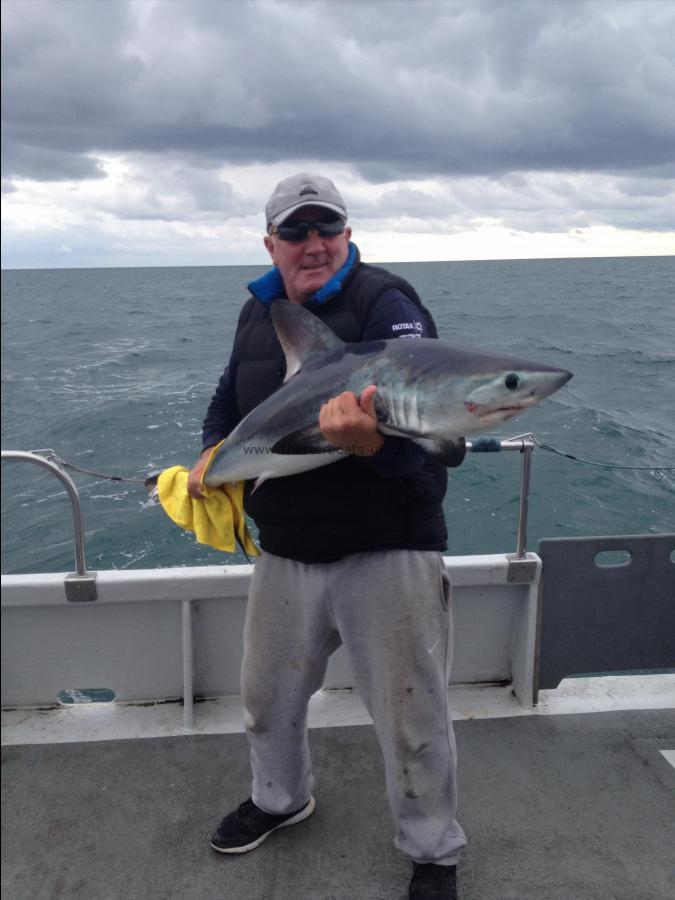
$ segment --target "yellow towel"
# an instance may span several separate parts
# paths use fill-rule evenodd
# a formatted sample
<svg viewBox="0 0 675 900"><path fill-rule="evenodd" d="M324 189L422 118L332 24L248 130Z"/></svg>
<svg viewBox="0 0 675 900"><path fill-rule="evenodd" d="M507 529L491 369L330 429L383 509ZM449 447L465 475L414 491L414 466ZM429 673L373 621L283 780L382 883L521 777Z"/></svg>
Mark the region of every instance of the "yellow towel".
<svg viewBox="0 0 675 900"><path fill-rule="evenodd" d="M252 557L260 554L249 533L243 509L244 482L225 484L217 488L201 487L205 499L195 500L187 493L188 469L181 466L173 466L163 471L157 480L158 496L163 509L176 524L195 533L197 541L223 551L232 552L236 549L235 536L246 553Z"/></svg>

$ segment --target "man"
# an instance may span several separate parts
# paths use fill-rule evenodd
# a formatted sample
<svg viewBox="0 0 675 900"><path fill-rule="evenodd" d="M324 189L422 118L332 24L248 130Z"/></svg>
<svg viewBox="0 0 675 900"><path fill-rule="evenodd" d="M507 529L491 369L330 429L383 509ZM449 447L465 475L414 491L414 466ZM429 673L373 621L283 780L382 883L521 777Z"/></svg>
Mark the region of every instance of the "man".
<svg viewBox="0 0 675 900"><path fill-rule="evenodd" d="M212 848L223 853L241 853L257 847L272 831L307 819L315 807L306 725L308 698L321 687L329 656L344 643L361 696L374 721L384 760L388 796L397 827L395 843L414 862L409 898L456 898L455 867L466 837L455 819L455 743L447 708L448 644L451 627L450 590L441 555L447 539L442 507L448 474L413 442L380 434L373 402L378 387L372 384L358 397L346 391L321 407L318 424L325 438L336 447L349 449L350 455L337 463L297 475L265 481L254 493L246 492L245 508L258 525L262 553L255 566L247 608L242 684L253 777L252 796L223 820L212 838ZM201 474L212 447L227 435L242 417L279 387L284 377L284 358L271 321L269 303L278 296L306 306L345 341L437 337L434 323L410 284L385 270L362 264L351 238L344 201L330 179L302 173L279 183L266 206L268 234L263 238L275 268L248 286L252 294L240 316L231 357L207 412L203 430L204 452L190 474L188 490L197 499ZM462 462L462 449L453 464Z"/></svg>

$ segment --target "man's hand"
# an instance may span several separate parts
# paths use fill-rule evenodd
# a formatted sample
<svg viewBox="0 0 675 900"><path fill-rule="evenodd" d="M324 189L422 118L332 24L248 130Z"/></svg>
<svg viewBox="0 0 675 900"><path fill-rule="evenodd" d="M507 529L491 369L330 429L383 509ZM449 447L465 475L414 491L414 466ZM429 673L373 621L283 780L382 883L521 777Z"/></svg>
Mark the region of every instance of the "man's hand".
<svg viewBox="0 0 675 900"><path fill-rule="evenodd" d="M201 492L201 480L202 474L213 448L209 447L204 450L198 460L190 471L188 476L187 491L190 497L194 499L204 499L204 495Z"/></svg>
<svg viewBox="0 0 675 900"><path fill-rule="evenodd" d="M324 437L334 446L359 456L372 456L380 450L386 438L377 430L377 417L374 406L376 390L376 385L371 385L364 389L359 399L353 392L345 392L327 402L320 410L319 427Z"/></svg>

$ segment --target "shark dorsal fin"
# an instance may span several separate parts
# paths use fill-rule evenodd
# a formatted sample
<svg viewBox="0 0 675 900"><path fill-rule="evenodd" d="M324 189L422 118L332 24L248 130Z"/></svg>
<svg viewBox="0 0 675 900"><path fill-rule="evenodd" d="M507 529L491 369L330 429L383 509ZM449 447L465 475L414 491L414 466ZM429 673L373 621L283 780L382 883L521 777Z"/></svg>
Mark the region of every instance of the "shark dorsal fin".
<svg viewBox="0 0 675 900"><path fill-rule="evenodd" d="M299 304L287 300L277 299L271 303L271 315L274 326L286 358L286 382L299 371L311 358L344 347L343 341L335 335L333 331L318 318Z"/></svg>

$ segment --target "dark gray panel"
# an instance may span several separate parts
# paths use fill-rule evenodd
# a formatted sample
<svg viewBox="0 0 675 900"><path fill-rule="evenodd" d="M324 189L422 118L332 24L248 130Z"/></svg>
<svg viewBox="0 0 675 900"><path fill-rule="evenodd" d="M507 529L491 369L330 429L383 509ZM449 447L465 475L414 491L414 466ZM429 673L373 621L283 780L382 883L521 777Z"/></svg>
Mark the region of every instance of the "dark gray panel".
<svg viewBox="0 0 675 900"><path fill-rule="evenodd" d="M541 540L538 551L542 559L542 599L538 689L554 688L567 675L675 667L675 565L670 556L675 550L675 534ZM628 563L607 567L595 563L598 552L625 550L632 555Z"/></svg>

